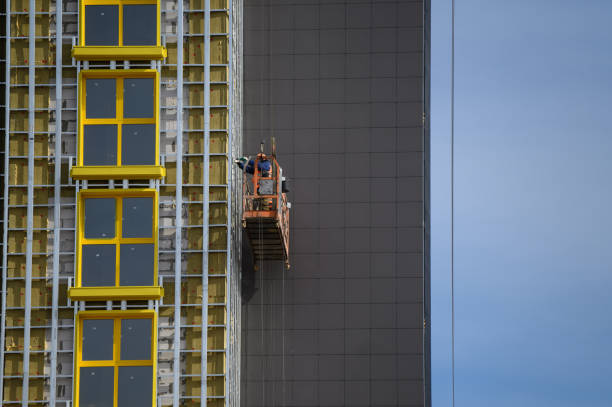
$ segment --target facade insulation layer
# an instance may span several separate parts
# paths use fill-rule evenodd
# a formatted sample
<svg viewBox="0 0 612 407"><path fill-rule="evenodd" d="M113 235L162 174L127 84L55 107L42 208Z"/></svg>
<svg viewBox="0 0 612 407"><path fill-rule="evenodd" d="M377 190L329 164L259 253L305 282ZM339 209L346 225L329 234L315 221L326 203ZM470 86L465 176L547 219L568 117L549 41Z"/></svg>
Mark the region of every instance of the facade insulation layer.
<svg viewBox="0 0 612 407"><path fill-rule="evenodd" d="M1 170L2 284L0 334L0 398L2 406L92 406L145 405L157 406L235 406L239 405L240 329L240 203L232 157L241 151L242 0L56 0L8 0L3 2L1 17L2 69Z"/></svg>

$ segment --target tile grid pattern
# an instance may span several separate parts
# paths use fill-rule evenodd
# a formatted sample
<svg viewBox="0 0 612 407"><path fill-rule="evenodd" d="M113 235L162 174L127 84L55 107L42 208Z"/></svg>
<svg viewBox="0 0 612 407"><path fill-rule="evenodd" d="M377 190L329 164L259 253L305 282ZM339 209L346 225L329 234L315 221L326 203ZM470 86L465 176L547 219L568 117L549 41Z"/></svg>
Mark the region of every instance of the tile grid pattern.
<svg viewBox="0 0 612 407"><path fill-rule="evenodd" d="M276 136L280 161L291 180L292 222L292 269L285 274L284 290L280 265L267 264L263 272L263 288L256 274L254 297L245 299L243 325L242 405L247 406L295 405L300 406L422 406L426 401L423 342L425 267L424 263L425 185L426 138L423 117L426 108L424 96L423 1L311 1L247 0L245 6L245 152L257 152L260 141ZM284 383L282 349L285 340Z"/></svg>

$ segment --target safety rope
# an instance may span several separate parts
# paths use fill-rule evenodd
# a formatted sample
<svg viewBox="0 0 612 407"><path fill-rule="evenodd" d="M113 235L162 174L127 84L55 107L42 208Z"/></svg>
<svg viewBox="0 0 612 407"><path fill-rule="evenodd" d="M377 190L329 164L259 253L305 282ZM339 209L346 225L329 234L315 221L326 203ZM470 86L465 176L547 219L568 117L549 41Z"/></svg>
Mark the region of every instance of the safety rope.
<svg viewBox="0 0 612 407"><path fill-rule="evenodd" d="M286 400L285 398L286 394L285 361L285 345L286 341L285 312L285 274L286 270L284 260L281 266L282 266L282 284L281 307L281 314L282 322L281 320L282 338L282 368L281 372L282 394L282 407L286 406Z"/></svg>
<svg viewBox="0 0 612 407"><path fill-rule="evenodd" d="M261 331L261 346L260 351L262 355L261 364L262 395L262 406L266 406L265 399L265 361L264 342L265 344L264 335L264 296L263 273L263 260L262 256L263 250L263 242L262 221L260 216L258 220L259 254L259 270L258 270L260 277L260 315L261 323L260 327ZM258 165L257 159L254 166Z"/></svg>

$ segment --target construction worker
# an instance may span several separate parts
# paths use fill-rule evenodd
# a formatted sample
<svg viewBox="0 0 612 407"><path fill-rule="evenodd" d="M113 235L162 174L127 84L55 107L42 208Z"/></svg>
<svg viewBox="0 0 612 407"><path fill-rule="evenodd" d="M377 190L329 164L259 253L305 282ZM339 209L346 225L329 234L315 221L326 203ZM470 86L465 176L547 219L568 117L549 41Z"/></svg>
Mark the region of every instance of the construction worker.
<svg viewBox="0 0 612 407"><path fill-rule="evenodd" d="M246 157L242 157L234 162L239 166L239 168L249 174L254 175L254 170L255 162L253 159L249 160ZM269 177L271 172L271 163L264 154L263 159L258 162L258 171L260 171L262 177ZM244 168L246 163L246 169Z"/></svg>
<svg viewBox="0 0 612 407"><path fill-rule="evenodd" d="M246 173L252 175L254 174L254 159L248 160L247 157L241 157L241 158L234 161L238 166L242 170L244 170L245 163L247 163L246 168ZM260 161L258 164L258 168L262 173L262 177L269 177L271 170L271 165L270 161L265 158L265 161ZM282 193L289 193L288 184L283 176L281 183L282 187Z"/></svg>

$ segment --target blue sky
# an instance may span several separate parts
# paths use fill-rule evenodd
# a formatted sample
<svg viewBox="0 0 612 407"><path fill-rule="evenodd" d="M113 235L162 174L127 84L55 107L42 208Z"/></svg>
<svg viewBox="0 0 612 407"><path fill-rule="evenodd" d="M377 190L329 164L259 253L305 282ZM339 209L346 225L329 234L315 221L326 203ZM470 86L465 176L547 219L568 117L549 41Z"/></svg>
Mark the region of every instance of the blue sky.
<svg viewBox="0 0 612 407"><path fill-rule="evenodd" d="M612 0L456 0L455 240L456 266L456 406L587 407L612 406L612 339ZM433 407L450 406L449 152L450 0L432 0L432 296L432 351Z"/></svg>

